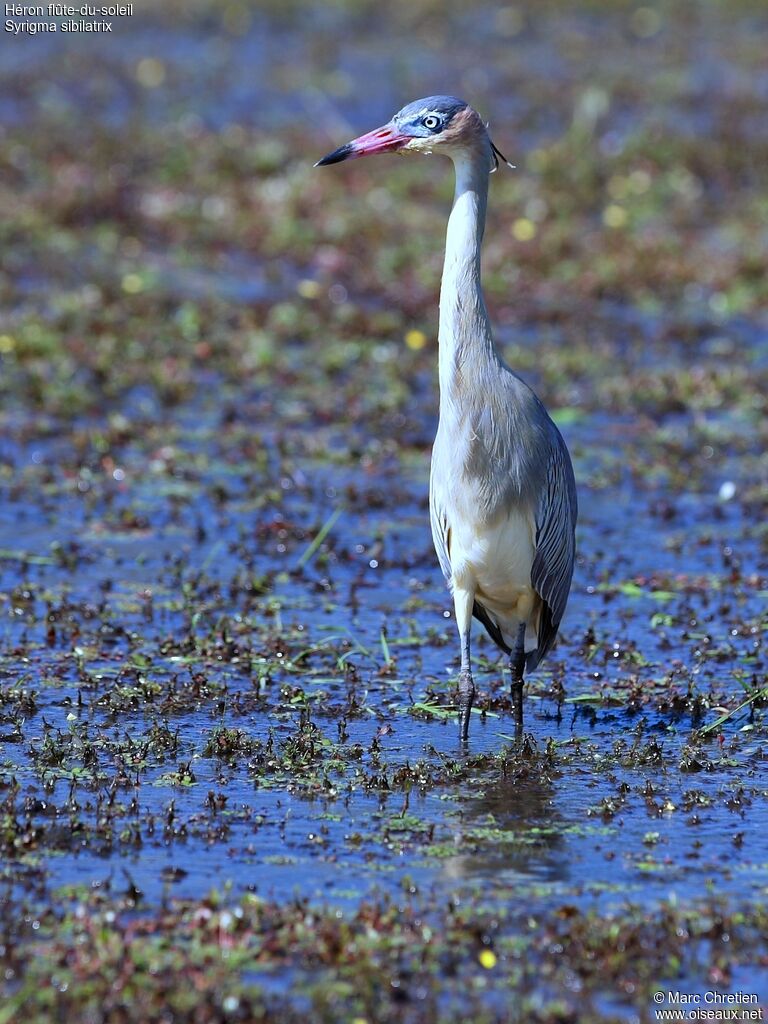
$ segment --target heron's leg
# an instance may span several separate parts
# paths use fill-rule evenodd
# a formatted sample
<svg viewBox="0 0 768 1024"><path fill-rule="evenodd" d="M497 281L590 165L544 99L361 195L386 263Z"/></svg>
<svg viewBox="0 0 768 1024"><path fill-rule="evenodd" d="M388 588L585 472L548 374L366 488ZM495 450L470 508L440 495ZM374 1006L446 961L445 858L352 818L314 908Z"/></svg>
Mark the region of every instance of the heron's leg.
<svg viewBox="0 0 768 1024"><path fill-rule="evenodd" d="M459 698L459 723L461 740L465 742L468 738L469 724L474 695L474 684L470 664L470 635L474 595L466 590L455 588L454 593L454 605L461 646L461 668L458 682Z"/></svg>
<svg viewBox="0 0 768 1024"><path fill-rule="evenodd" d="M523 727L523 688L525 661L525 640L526 624L521 622L516 638L515 647L510 657L510 667L512 676L511 693L515 722L518 727Z"/></svg>

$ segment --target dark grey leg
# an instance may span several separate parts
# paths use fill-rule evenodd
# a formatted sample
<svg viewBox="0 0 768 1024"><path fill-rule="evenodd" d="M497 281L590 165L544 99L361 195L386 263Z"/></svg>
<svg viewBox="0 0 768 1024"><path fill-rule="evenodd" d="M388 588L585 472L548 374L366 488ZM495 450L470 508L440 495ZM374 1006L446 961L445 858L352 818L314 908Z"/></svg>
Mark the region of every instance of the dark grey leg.
<svg viewBox="0 0 768 1024"><path fill-rule="evenodd" d="M514 650L510 658L510 667L512 676L511 693L515 723L518 728L522 728L523 722L523 690L525 659L524 643L526 626L523 622L519 627Z"/></svg>

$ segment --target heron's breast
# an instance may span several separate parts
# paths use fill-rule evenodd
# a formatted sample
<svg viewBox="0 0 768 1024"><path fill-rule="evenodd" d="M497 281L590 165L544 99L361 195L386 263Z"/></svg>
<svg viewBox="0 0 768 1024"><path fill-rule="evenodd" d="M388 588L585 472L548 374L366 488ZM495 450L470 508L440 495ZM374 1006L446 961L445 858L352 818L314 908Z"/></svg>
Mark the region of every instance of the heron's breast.
<svg viewBox="0 0 768 1024"><path fill-rule="evenodd" d="M450 530L450 557L453 580L456 586L472 590L495 605L514 607L533 598L531 575L535 551L535 523L532 513L523 509L512 509L492 521L484 523L449 510L448 519Z"/></svg>

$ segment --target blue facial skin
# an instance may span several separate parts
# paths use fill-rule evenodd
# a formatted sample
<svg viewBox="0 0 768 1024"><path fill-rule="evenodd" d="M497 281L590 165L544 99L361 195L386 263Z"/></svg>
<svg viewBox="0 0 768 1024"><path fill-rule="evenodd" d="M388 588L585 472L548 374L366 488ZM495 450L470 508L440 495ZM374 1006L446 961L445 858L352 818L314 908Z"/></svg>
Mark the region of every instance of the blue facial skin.
<svg viewBox="0 0 768 1024"><path fill-rule="evenodd" d="M436 95L412 102L403 108L392 118L391 123L404 135L416 138L429 138L440 134L450 123L453 117L468 106L465 101L452 96ZM344 161L356 152L352 143L347 143L318 161L315 166L325 166Z"/></svg>
<svg viewBox="0 0 768 1024"><path fill-rule="evenodd" d="M415 137L427 138L440 134L448 125L457 112L466 108L466 102L453 96L437 95L415 101L402 108L391 120L401 130ZM425 125L423 120L431 115L436 119L437 123Z"/></svg>

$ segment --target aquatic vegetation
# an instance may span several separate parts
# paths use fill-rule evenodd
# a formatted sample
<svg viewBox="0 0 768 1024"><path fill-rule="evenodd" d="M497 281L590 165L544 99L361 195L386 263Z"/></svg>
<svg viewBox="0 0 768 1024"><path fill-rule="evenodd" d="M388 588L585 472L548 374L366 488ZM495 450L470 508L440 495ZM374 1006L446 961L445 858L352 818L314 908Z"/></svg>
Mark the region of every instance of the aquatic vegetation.
<svg viewBox="0 0 768 1024"><path fill-rule="evenodd" d="M757 0L694 2L474 5L471 17L456 3L330 4L144 3L83 74L79 50L2 39L3 130L0 139L0 421L0 872L0 1020L175 1021L606 1021L645 1019L657 988L766 990L766 517L768 498L764 12ZM446 87L446 74L487 113L518 171L495 174L483 280L507 360L545 396L574 453L582 508L575 586L559 647L528 686L526 734L514 735L508 681L489 642L474 650L477 700L468 755L456 744L454 628L429 539L426 473L436 417L435 342L440 253L451 175L404 160L350 169L343 182L311 171L344 122L363 127L411 96Z"/></svg>

